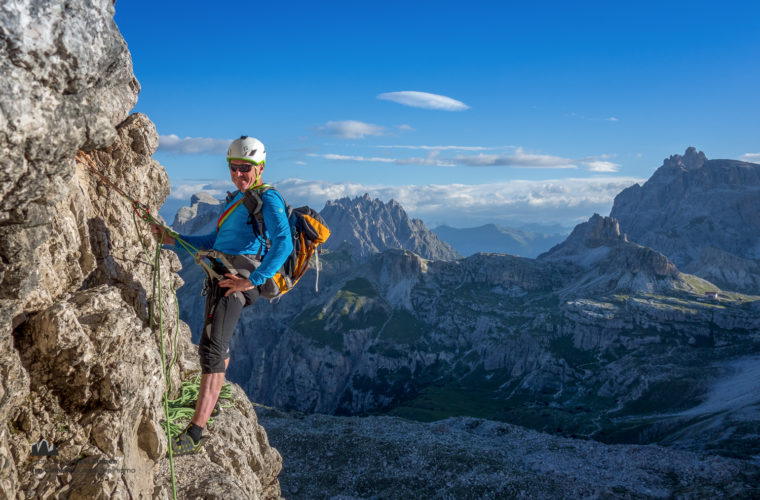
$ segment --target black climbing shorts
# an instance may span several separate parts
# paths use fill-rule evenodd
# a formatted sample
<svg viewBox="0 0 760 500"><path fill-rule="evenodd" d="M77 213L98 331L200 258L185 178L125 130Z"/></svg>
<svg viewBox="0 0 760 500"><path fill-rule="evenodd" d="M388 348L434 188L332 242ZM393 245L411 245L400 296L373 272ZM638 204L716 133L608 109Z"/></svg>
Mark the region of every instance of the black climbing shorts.
<svg viewBox="0 0 760 500"><path fill-rule="evenodd" d="M243 308L253 303L260 297L261 287L257 287L245 292L236 292L226 297L224 295L228 289L218 286L217 280L207 279L206 292L207 296L204 317L204 323L199 344L199 352L200 362L203 374L225 372L225 360L230 357L229 343ZM248 278L253 271L257 268L260 262L254 255L228 255L227 258L232 266L237 270L239 275Z"/></svg>

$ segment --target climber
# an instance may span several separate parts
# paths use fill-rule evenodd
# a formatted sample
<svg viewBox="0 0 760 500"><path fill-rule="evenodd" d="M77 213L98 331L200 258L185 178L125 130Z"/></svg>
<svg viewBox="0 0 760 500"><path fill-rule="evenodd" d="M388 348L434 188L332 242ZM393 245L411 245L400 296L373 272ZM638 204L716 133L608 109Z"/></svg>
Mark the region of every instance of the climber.
<svg viewBox="0 0 760 500"><path fill-rule="evenodd" d="M211 259L213 268L223 279L215 278L210 274L206 281L206 304L203 327L199 344L199 354L202 371L200 390L193 417L187 428L171 442L174 456L199 452L203 442L203 428L214 410L224 379L230 356L229 343L243 308L255 302L268 287L276 286L270 278L277 272L292 251L291 233L284 200L278 192L262 182L261 177L265 164L266 154L264 145L255 138L243 136L231 143L227 153L227 160L231 178L238 190L228 195L224 210L217 223L216 231L202 236L178 235L185 241L196 247L218 251L237 274L227 269L216 259ZM261 190L262 210L266 238L272 245L268 248L265 240L255 234L248 222L250 214L242 202L244 192L251 189ZM175 241L158 224L151 224L151 230L157 241L163 233L163 244L174 245Z"/></svg>

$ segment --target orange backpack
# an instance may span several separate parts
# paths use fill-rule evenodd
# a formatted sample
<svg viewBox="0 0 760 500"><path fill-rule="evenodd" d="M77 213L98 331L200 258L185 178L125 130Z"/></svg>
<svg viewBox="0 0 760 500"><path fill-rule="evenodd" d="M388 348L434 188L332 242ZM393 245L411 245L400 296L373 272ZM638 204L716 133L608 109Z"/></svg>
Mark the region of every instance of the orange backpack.
<svg viewBox="0 0 760 500"><path fill-rule="evenodd" d="M312 208L305 206L293 209L285 202L287 216L290 226L293 245L293 250L277 273L271 278L277 286L277 293L267 294L264 298L275 299L291 290L310 267L310 261L314 254L316 262L315 266L317 277L315 289L318 292L318 279L319 267L318 256L321 250L320 246L329 238L330 230L322 217ZM261 196L267 190L276 188L266 185L262 188L249 190L244 193L243 202L249 212L249 221L252 225L254 233L266 241L267 250L272 243L266 238L263 217L261 210L263 202Z"/></svg>

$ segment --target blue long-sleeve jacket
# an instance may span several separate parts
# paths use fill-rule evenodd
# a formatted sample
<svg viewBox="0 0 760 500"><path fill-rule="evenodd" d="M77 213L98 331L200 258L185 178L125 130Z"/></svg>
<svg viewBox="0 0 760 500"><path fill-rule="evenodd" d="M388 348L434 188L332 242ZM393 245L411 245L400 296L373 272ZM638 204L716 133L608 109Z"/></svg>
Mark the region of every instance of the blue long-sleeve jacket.
<svg viewBox="0 0 760 500"><path fill-rule="evenodd" d="M260 266L251 274L249 279L254 286L261 285L279 270L293 249L290 226L287 217L285 201L277 191L270 189L262 193L262 213L266 236L272 244L268 251L265 240L254 233L250 224L247 224L249 214L244 204L240 203L215 232L205 235L178 235L184 240L196 247L215 250L232 255L255 255L261 252L262 258ZM224 208L224 212L242 198L242 192L237 192L227 203Z"/></svg>

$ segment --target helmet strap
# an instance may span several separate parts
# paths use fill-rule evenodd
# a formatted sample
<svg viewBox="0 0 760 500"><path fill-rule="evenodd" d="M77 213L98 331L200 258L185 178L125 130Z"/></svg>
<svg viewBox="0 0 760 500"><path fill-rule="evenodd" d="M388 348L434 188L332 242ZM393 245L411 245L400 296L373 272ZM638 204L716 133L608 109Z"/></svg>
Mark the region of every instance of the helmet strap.
<svg viewBox="0 0 760 500"><path fill-rule="evenodd" d="M261 176L263 171L263 167L259 169L256 165L257 173L254 182L253 187L259 186L263 183L261 179Z"/></svg>

